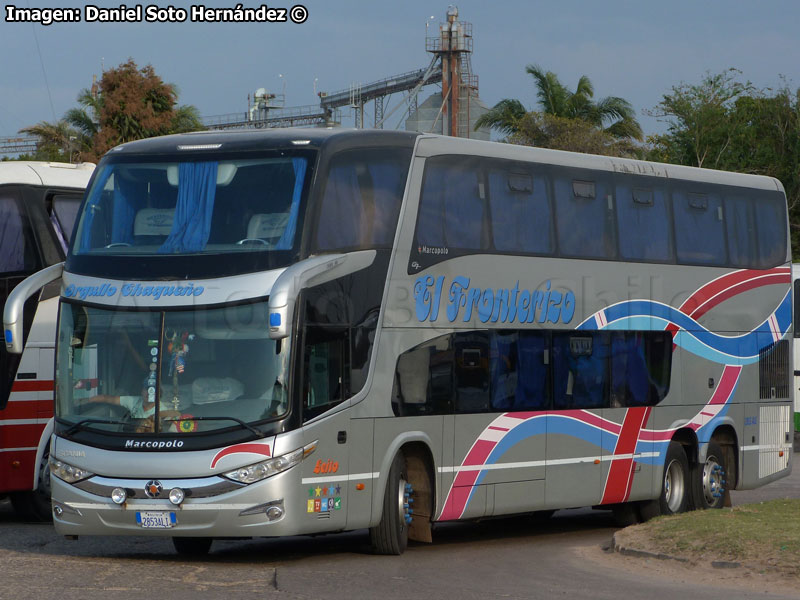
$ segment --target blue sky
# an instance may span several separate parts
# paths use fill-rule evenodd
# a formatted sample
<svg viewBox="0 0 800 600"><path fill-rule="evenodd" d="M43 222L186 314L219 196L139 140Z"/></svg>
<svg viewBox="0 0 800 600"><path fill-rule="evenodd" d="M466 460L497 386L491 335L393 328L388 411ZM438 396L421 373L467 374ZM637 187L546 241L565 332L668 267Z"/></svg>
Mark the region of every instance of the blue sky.
<svg viewBox="0 0 800 600"><path fill-rule="evenodd" d="M246 111L248 94L261 87L285 93L289 107L315 103L314 88L331 92L427 66L431 56L425 52L426 21L431 35L445 18L448 2L386 2L347 0L302 0L310 15L304 24L92 23L41 25L5 22L5 1L0 19L0 137L14 135L21 127L60 117L75 104L78 92L91 84L92 76L131 57L140 65L151 64L163 79L178 86L180 103L195 104L203 116ZM641 111L653 108L674 84L699 82L704 74L736 67L758 87L778 87L784 74L792 88L800 87L800 3L795 0L729 1L716 0L656 2L565 0L560 2L463 0L457 3L461 20L473 23L474 41L473 70L479 77L481 99L490 106L503 98L517 98L530 108L535 108L534 85L523 69L531 62L553 71L571 88L584 73L594 82L596 97L620 95L632 103L647 134L661 131L665 126ZM21 0L12 3L21 8L84 7L86 3ZM236 1L213 0L208 7L234 8ZM290 8L294 3L278 0L269 6ZM121 2L98 2L98 6L117 7ZM421 100L436 90L430 86L423 91ZM262 2L244 1L246 7L258 7ZM173 6L188 7L191 3L174 1ZM389 107L401 99L393 95ZM152 2L163 7L170 2Z"/></svg>

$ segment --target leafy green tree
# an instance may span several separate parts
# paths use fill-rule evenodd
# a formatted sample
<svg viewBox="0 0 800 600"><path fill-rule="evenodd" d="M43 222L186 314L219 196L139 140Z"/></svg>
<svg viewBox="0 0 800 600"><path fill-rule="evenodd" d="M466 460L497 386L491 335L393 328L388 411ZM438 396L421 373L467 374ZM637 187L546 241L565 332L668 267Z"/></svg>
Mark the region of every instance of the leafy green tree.
<svg viewBox="0 0 800 600"><path fill-rule="evenodd" d="M536 65L527 65L526 72L534 78L539 111L528 111L518 99L503 99L477 120L475 129L489 126L507 136L507 141L515 143L583 152L619 155L633 155L636 151L632 141L642 141L642 129L635 117L635 111L626 100L613 96L594 101L594 87L587 76L581 76L574 92L560 82L555 73L547 71Z"/></svg>
<svg viewBox="0 0 800 600"><path fill-rule="evenodd" d="M629 139L620 139L584 120L567 118L539 112L529 112L520 119L516 131L506 138L508 142L528 146L544 147L552 149L603 155L637 158L641 157L641 149Z"/></svg>

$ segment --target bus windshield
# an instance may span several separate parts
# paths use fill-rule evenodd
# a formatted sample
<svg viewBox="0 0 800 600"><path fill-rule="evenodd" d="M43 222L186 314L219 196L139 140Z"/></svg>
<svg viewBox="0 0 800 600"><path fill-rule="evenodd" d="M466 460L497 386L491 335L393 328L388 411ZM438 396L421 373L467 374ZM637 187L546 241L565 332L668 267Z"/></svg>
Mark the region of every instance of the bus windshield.
<svg viewBox="0 0 800 600"><path fill-rule="evenodd" d="M292 250L297 240L306 179L309 172L308 156L273 155L261 158L250 155L240 158L218 154L205 156L200 160L187 160L185 156L142 162L141 158L129 157L107 160L99 167L84 204L72 250L75 255L99 256L108 255L186 255L232 253L249 253L268 250Z"/></svg>
<svg viewBox="0 0 800 600"><path fill-rule="evenodd" d="M268 338L267 303L261 302L203 310L159 312L107 310L62 302L58 343L58 369L61 374L56 393L56 417L63 422L84 428L110 432L143 433L151 434L218 430L280 417L288 411L286 388L289 350L288 339L278 343Z"/></svg>

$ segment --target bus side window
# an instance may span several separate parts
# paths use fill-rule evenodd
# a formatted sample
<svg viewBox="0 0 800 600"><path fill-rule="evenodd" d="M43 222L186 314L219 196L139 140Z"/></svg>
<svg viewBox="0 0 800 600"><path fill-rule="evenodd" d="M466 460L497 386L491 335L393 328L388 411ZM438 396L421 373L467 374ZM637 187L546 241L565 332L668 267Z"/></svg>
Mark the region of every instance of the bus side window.
<svg viewBox="0 0 800 600"><path fill-rule="evenodd" d="M306 421L328 410L349 396L348 357L347 329L316 327L306 327L303 357L305 378L303 393L303 420Z"/></svg>
<svg viewBox="0 0 800 600"><path fill-rule="evenodd" d="M601 178L590 180L575 179L564 174L554 175L554 190L559 251L561 255L567 256L593 258L614 258L616 254L616 244L613 219L613 200L609 183Z"/></svg>
<svg viewBox="0 0 800 600"><path fill-rule="evenodd" d="M322 197L316 232L316 249L324 251L360 248L388 248L392 246L410 162L410 151L394 149L368 149L355 151L343 152L331 160Z"/></svg>
<svg viewBox="0 0 800 600"><path fill-rule="evenodd" d="M606 332L593 332L591 333L554 333L552 345L554 368L554 408L559 409L573 409L602 408L608 406L610 335Z"/></svg>
<svg viewBox="0 0 800 600"><path fill-rule="evenodd" d="M49 209L50 220L60 244L65 254L66 254L72 233L77 217L82 199L82 195L72 194L60 194L55 194L50 198Z"/></svg>
<svg viewBox="0 0 800 600"><path fill-rule="evenodd" d="M787 241L785 235L775 235L776 231L782 232L786 230L786 204L776 192L770 196L760 197L753 200L754 206L758 244L758 268L766 269L780 265L786 261L787 251Z"/></svg>
<svg viewBox="0 0 800 600"><path fill-rule="evenodd" d="M488 181L492 231L495 249L504 252L552 254L554 249L554 237L552 231L552 211L546 179L542 176L524 172L493 169L488 172Z"/></svg>
<svg viewBox="0 0 800 600"><path fill-rule="evenodd" d="M22 210L18 201L10 195L0 195L0 276L7 276L11 274L29 274L41 267L30 222L26 213Z"/></svg>
<svg viewBox="0 0 800 600"><path fill-rule="evenodd" d="M675 240L678 262L686 264L723 265L728 261L725 249L725 237L722 202L719 196L710 194L690 192L686 190L679 189L673 191L673 205Z"/></svg>
<svg viewBox="0 0 800 600"><path fill-rule="evenodd" d="M753 202L748 198L740 196L726 196L725 201L725 218L729 251L729 258L732 265L739 267L756 267L758 263L758 255Z"/></svg>
<svg viewBox="0 0 800 600"><path fill-rule="evenodd" d="M653 261L671 261L673 257L673 248L669 213L664 188L637 186L629 177L616 184L617 218L619 234L620 254L622 259Z"/></svg>
<svg viewBox="0 0 800 600"><path fill-rule="evenodd" d="M418 245L463 250L482 250L488 247L488 233L485 229L486 214L485 189L478 166L470 162L464 163L463 159L456 160L451 157L444 157L430 160L426 168L420 200L416 237Z"/></svg>

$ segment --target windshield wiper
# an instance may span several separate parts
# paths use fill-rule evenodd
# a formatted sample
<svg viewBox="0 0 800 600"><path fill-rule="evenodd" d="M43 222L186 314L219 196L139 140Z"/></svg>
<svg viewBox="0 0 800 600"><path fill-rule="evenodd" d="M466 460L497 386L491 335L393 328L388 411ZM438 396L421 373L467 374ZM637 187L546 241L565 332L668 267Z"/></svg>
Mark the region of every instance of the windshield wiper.
<svg viewBox="0 0 800 600"><path fill-rule="evenodd" d="M120 425L125 424L121 421L100 419L84 419L77 422L64 432L64 435L67 436L79 430L79 429L83 429L85 425L90 423L107 424L111 424Z"/></svg>
<svg viewBox="0 0 800 600"><path fill-rule="evenodd" d="M249 430L259 437L261 438L265 437L265 433L261 431L242 420L235 417L223 416L216 417L216 416L209 417L201 416L194 416L189 419L173 418L175 419L163 419L168 422L179 422L185 420L205 421L214 420L229 420L234 421L243 427Z"/></svg>

